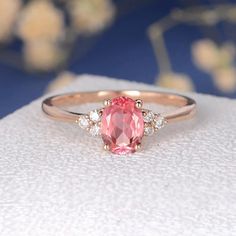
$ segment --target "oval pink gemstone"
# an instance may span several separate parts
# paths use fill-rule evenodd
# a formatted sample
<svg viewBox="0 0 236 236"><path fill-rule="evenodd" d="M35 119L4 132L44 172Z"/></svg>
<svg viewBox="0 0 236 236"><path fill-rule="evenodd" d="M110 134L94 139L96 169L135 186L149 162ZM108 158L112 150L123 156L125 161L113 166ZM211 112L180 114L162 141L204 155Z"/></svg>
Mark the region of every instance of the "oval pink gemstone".
<svg viewBox="0 0 236 236"><path fill-rule="evenodd" d="M103 112L101 124L101 130L102 138L105 144L109 146L110 150L114 153L119 154L125 154L135 152L136 145L140 144L143 136L144 128L144 123L142 113L142 111L135 106L135 101L127 97L119 97L114 99L113 98L111 105L105 108Z"/></svg>

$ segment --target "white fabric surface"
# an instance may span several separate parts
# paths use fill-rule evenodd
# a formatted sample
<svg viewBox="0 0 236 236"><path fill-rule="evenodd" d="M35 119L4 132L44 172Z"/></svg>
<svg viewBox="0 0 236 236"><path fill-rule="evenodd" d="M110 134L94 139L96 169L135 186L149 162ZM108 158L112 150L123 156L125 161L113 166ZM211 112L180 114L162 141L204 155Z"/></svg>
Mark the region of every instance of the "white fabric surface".
<svg viewBox="0 0 236 236"><path fill-rule="evenodd" d="M97 138L93 138L86 134L74 125L49 120L41 112L41 99L34 102L13 113L0 121L0 236L7 236L110 236L236 236L236 101L224 98L194 94L189 94L198 102L198 111L195 119L167 126L156 136L144 139L144 149L131 156L116 156L102 150L102 142ZM95 76L83 75L65 91L111 89L147 89L158 90L155 86L114 80Z"/></svg>

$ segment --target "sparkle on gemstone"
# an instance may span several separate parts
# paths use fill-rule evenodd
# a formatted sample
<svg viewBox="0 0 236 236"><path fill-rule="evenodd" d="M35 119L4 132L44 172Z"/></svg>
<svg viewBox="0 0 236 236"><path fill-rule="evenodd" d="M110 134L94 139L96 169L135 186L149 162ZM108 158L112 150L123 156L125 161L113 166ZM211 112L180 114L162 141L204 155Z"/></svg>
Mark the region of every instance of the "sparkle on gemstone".
<svg viewBox="0 0 236 236"><path fill-rule="evenodd" d="M154 119L154 113L150 111L146 111L148 112L145 112L144 119L145 122L149 123L153 121Z"/></svg>
<svg viewBox="0 0 236 236"><path fill-rule="evenodd" d="M80 116L79 122L78 120L79 126L83 129L85 129L89 127L89 121L88 117L84 116L82 116L81 118Z"/></svg>
<svg viewBox="0 0 236 236"><path fill-rule="evenodd" d="M100 112L98 110L94 110L90 112L89 116L92 121L96 123L97 121L98 123L101 119Z"/></svg>
<svg viewBox="0 0 236 236"><path fill-rule="evenodd" d="M92 136L96 136L100 135L100 126L97 124L93 124L95 125L91 126L89 131Z"/></svg>
<svg viewBox="0 0 236 236"><path fill-rule="evenodd" d="M101 133L104 144L109 146L109 151L110 149L113 153L120 154L125 154L135 152L135 147L140 144L144 133L144 123L142 113L142 111L135 106L135 101L127 97L119 97L112 100L110 106L104 108L101 123Z"/></svg>

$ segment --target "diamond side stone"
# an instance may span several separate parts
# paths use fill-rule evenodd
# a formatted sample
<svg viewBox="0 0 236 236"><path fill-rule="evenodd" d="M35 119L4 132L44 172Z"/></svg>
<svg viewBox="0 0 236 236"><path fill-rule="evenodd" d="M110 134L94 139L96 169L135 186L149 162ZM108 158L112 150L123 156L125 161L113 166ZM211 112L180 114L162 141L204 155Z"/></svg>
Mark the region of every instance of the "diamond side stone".
<svg viewBox="0 0 236 236"><path fill-rule="evenodd" d="M88 117L84 116L80 117L78 122L79 126L83 129L85 129L89 127L89 121Z"/></svg>

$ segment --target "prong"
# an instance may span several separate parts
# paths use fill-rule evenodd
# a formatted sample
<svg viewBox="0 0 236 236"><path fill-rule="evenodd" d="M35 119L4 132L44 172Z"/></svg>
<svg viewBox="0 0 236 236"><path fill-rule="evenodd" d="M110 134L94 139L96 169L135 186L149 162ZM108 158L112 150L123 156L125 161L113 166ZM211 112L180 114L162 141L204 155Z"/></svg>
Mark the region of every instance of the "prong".
<svg viewBox="0 0 236 236"><path fill-rule="evenodd" d="M105 144L103 148L104 148L105 151L109 151L110 149L109 145L107 144Z"/></svg>
<svg viewBox="0 0 236 236"><path fill-rule="evenodd" d="M135 148L136 151L140 149L141 149L141 143L140 143L136 145Z"/></svg>
<svg viewBox="0 0 236 236"><path fill-rule="evenodd" d="M104 106L106 107L111 105L111 100L109 99L105 99L103 102Z"/></svg>
<svg viewBox="0 0 236 236"><path fill-rule="evenodd" d="M136 101L135 99L135 104L136 108L142 108L143 102L141 99L137 99Z"/></svg>

